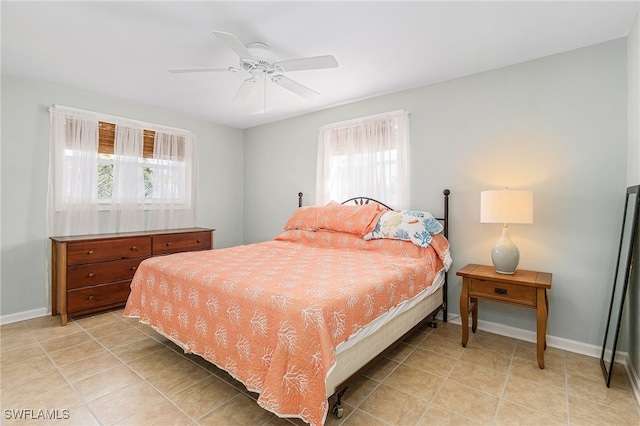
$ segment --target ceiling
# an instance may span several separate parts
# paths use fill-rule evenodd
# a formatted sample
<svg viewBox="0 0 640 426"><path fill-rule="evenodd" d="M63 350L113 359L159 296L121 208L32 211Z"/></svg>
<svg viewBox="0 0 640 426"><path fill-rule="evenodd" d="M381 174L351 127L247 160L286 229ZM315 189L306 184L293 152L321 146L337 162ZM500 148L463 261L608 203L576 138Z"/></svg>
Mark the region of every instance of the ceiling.
<svg viewBox="0 0 640 426"><path fill-rule="evenodd" d="M640 2L636 1L571 1L567 2L545 1L460 2L456 1L345 1L226 2L202 1L8 2L1 2L1 69L3 74L39 80L191 115L209 121L242 129L354 101L443 81L626 36L638 11ZM274 57L280 60L333 54L339 64L338 68L288 72L287 76L319 92L322 96L310 101L268 81L266 88L258 84L246 102L233 102L234 95L248 74L241 72L170 74L169 69L238 67L238 55L213 34L212 30L234 33L243 43L262 42L269 46Z"/></svg>

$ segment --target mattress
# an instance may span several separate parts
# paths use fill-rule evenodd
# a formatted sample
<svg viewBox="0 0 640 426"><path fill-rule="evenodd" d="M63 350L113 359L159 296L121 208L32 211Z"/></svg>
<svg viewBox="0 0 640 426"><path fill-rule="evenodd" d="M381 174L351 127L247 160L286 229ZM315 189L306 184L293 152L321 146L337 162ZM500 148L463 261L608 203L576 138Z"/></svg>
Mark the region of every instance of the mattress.
<svg viewBox="0 0 640 426"><path fill-rule="evenodd" d="M432 286L422 293L391 310L385 315L376 319L336 348L336 363L334 367L329 373L326 380L327 397L331 396L338 386L355 373L431 313L441 306L443 301L443 293L444 273L440 272Z"/></svg>

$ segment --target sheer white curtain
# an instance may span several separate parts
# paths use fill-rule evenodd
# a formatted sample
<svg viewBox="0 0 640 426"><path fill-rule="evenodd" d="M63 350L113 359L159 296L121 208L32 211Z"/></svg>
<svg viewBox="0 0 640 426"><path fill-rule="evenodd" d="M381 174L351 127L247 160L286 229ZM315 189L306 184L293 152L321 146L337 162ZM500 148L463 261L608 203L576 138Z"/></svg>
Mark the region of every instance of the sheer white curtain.
<svg viewBox="0 0 640 426"><path fill-rule="evenodd" d="M73 235L193 227L197 220L197 181L196 138L191 132L65 107L55 106L50 109L50 154L47 228L50 236ZM116 124L112 152L106 153L99 147L100 129L98 124L102 121ZM152 149L146 149L145 130L155 132Z"/></svg>
<svg viewBox="0 0 640 426"><path fill-rule="evenodd" d="M126 232L146 229L144 221L144 200L141 196L144 190L143 148L144 138L144 128L135 123L127 122L120 120L114 120L116 125L115 129L112 180L112 193L109 205L108 200L104 200L104 206L110 213L108 217L108 232Z"/></svg>
<svg viewBox="0 0 640 426"><path fill-rule="evenodd" d="M50 108L50 149L47 220L49 236L86 234L95 233L98 226L98 210L94 207L97 199L97 187L98 121L95 115L89 112L71 110L64 108Z"/></svg>
<svg viewBox="0 0 640 426"><path fill-rule="evenodd" d="M194 226L195 222L195 208L197 181L197 160L194 154L195 142L191 134L176 132L168 133L160 130L155 132L154 153L154 163L151 168L153 176L153 182L149 221L154 229L185 227ZM193 209L185 209L184 205L194 205ZM184 161L189 158L193 161Z"/></svg>
<svg viewBox="0 0 640 426"><path fill-rule="evenodd" d="M405 111L394 111L388 113L327 125L319 130L316 185L316 205L323 205L332 200L339 201L358 196L367 196L383 202L395 208L408 208L410 195L409 176L409 113Z"/></svg>

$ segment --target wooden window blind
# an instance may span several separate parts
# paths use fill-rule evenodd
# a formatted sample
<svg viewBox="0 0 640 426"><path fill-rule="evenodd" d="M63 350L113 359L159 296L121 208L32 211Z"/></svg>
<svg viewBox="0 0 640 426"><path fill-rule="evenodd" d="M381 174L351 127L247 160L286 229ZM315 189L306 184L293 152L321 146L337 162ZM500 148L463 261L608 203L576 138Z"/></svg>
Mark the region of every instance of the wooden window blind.
<svg viewBox="0 0 640 426"><path fill-rule="evenodd" d="M98 152L104 154L114 154L115 129L116 125L113 123L99 121L99 137ZM145 158L153 158L154 154L154 147L155 131L147 129L144 129L143 156Z"/></svg>

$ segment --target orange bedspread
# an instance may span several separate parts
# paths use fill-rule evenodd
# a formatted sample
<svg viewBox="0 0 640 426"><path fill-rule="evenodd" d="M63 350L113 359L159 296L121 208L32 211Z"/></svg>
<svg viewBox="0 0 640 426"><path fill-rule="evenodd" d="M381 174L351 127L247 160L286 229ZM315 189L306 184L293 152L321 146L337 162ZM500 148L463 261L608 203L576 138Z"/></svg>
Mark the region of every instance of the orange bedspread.
<svg viewBox="0 0 640 426"><path fill-rule="evenodd" d="M186 350L197 354L227 371L259 395L258 404L282 417L297 417L313 425L324 423L328 409L325 380L335 362L335 347L376 317L427 288L448 257L448 242L438 234L428 248L420 248L407 241L385 240L364 241L360 236L338 232L293 231L285 231L273 241L201 252L191 252L147 259L141 263L131 285L132 290L124 312L125 316L136 317L183 346Z"/></svg>

